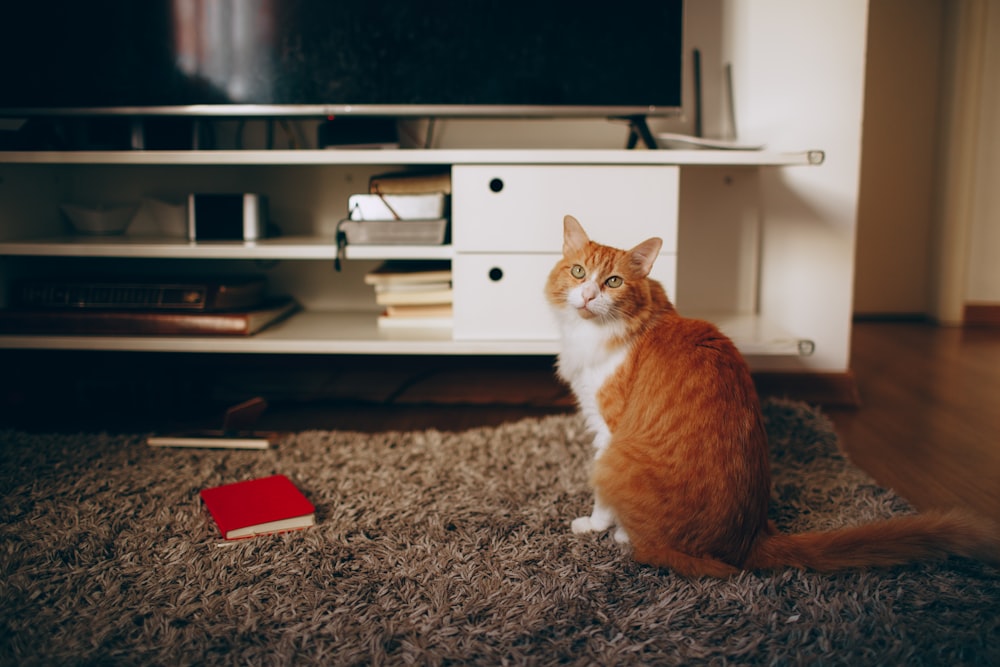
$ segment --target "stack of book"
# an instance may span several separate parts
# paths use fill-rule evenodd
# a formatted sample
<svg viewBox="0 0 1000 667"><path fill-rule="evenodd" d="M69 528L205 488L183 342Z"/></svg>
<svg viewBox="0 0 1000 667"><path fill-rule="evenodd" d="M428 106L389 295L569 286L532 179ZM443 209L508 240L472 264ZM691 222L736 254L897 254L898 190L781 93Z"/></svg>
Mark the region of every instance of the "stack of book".
<svg viewBox="0 0 1000 667"><path fill-rule="evenodd" d="M449 261L413 260L391 260L383 263L366 275L365 283L374 286L376 302L384 308L378 319L379 326L387 328L398 327L408 328L417 327L426 328L451 327L453 323L451 269Z"/></svg>
<svg viewBox="0 0 1000 667"><path fill-rule="evenodd" d="M10 295L11 307L0 309L0 334L104 335L251 335L293 313L299 307L291 297L267 297L264 278L257 276L229 276L208 278L170 278L142 279L70 277L25 279L15 284Z"/></svg>

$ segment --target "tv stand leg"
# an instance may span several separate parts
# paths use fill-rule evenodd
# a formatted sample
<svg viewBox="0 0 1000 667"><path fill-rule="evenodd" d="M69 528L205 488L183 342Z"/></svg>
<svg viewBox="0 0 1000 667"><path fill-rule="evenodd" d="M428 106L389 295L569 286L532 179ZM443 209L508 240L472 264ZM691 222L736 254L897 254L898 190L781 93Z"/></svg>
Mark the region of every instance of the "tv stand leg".
<svg viewBox="0 0 1000 667"><path fill-rule="evenodd" d="M627 149L634 149L640 137L647 148L653 150L658 149L658 145L654 136L650 130L645 116L639 115L624 117L629 123L630 129L627 144Z"/></svg>

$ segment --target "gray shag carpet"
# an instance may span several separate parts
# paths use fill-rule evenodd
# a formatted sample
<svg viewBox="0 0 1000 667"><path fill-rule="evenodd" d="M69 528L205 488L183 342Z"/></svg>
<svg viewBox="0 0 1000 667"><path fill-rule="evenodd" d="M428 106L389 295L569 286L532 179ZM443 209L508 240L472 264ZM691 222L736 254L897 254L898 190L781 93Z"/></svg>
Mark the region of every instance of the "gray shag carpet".
<svg viewBox="0 0 1000 667"><path fill-rule="evenodd" d="M307 431L289 436L269 452L148 448L142 435L0 433L0 663L7 665L236 665L541 664L622 665L727 664L1000 665L1000 577L994 568L964 560L827 576L797 571L743 574L728 580L692 580L635 564L610 535L574 536L568 521L589 509L589 440L578 417L556 416L465 432L360 433ZM899 497L880 487L841 456L830 423L819 413L795 402L766 403L775 474L774 517L787 530L833 527L912 511ZM276 473L288 475L318 507L318 525L302 531L224 544L198 498L201 488Z"/></svg>

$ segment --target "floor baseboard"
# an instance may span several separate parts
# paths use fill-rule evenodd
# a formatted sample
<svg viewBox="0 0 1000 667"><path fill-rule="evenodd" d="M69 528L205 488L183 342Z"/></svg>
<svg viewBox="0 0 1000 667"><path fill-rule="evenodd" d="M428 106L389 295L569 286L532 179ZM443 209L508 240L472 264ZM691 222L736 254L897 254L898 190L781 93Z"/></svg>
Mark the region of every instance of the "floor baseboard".
<svg viewBox="0 0 1000 667"><path fill-rule="evenodd" d="M964 307L963 320L963 325L969 327L1000 327L1000 304L966 304Z"/></svg>

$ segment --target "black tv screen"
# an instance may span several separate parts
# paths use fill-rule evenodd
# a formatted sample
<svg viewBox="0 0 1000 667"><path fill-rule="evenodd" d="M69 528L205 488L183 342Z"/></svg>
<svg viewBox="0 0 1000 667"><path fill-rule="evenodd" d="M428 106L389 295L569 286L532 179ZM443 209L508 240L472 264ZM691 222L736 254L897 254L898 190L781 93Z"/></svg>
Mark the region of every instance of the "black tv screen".
<svg viewBox="0 0 1000 667"><path fill-rule="evenodd" d="M681 105L681 64L682 0L636 0L619 4L537 0L73 0L36 0L5 6L0 26L0 114L11 116L94 114L183 115L294 115L495 116L670 115Z"/></svg>

